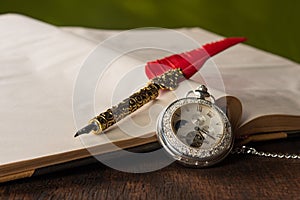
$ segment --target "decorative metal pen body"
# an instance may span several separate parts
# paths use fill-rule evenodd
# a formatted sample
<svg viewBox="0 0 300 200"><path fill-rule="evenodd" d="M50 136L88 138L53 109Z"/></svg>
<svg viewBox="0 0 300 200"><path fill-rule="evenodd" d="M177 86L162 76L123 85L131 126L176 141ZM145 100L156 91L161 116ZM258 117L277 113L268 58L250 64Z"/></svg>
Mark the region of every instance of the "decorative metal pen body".
<svg viewBox="0 0 300 200"><path fill-rule="evenodd" d="M159 93L160 86L154 83L149 83L147 86L141 89L137 92L133 94L128 98L125 99L121 102L115 106L106 110L106 111L100 114L93 119L92 118L92 122L94 121L99 122L99 126L101 130L97 132L99 133L113 125L117 122L134 112L141 107L152 100L156 99L158 97Z"/></svg>
<svg viewBox="0 0 300 200"><path fill-rule="evenodd" d="M98 134L132 113L153 99L157 98L160 89L175 89L180 81L186 78L188 79L202 67L206 60L220 52L234 45L244 41L247 38L234 38L227 38L211 43L204 45L201 47L185 53L176 54L154 61L147 63L145 70L147 77L151 79L149 83L146 87L135 93L117 105L109 109L92 119L88 125L78 131L75 136L92 132Z"/></svg>
<svg viewBox="0 0 300 200"><path fill-rule="evenodd" d="M131 95L118 104L112 107L101 113L97 116L90 120L89 124L85 127L81 129L76 133L74 137L92 132L96 134L99 134L116 123L137 110L149 102L157 98L159 94L159 89L165 89L172 90L177 88L179 81L183 79L184 77L180 69L174 69L166 72L160 76L158 76L150 81L147 86L141 89L137 92Z"/></svg>

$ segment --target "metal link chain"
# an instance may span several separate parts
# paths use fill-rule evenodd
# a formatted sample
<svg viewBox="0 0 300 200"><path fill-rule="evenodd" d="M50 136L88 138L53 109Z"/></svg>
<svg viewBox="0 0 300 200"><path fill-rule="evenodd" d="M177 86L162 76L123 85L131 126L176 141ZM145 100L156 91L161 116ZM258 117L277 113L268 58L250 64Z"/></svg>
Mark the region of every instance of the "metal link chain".
<svg viewBox="0 0 300 200"><path fill-rule="evenodd" d="M263 157L279 158L290 159L300 159L300 154L292 154L284 153L286 154L280 153L274 153L261 151L257 151L255 148L244 146L240 147L238 147L232 150L231 153L234 154L249 154L258 156Z"/></svg>

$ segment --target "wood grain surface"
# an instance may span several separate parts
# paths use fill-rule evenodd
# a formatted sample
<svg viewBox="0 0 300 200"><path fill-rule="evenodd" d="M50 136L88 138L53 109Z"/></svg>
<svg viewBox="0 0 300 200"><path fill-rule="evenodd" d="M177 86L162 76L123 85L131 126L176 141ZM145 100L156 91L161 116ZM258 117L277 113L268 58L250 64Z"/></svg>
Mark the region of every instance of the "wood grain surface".
<svg viewBox="0 0 300 200"><path fill-rule="evenodd" d="M218 166L204 169L192 169L184 167L174 163L160 170L148 173L138 174L126 173L115 170L98 163L41 176L9 182L0 185L0 199L300 199L300 160L296 160L265 158L247 155L231 155ZM259 149L278 150L283 150L289 152L299 152L300 141L292 142L276 142L270 145L257 145Z"/></svg>

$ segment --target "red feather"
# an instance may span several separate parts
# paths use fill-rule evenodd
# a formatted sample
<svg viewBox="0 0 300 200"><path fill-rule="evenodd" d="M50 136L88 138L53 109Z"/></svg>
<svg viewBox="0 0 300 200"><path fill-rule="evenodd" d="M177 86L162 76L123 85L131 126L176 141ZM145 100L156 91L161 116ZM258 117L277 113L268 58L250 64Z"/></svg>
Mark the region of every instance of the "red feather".
<svg viewBox="0 0 300 200"><path fill-rule="evenodd" d="M226 49L247 39L243 37L233 37L231 38L226 38L212 43L206 44L201 47L188 52L183 53L179 54L175 54L155 61L148 62L145 67L145 71L148 78L151 79L162 74L171 69L180 68L184 74L185 78L189 79L192 76L198 71L209 58Z"/></svg>

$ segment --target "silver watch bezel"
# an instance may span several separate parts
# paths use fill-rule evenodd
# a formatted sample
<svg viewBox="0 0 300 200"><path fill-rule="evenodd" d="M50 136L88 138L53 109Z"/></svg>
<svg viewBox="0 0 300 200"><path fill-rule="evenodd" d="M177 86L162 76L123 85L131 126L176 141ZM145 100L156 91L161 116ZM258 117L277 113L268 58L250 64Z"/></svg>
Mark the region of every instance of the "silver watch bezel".
<svg viewBox="0 0 300 200"><path fill-rule="evenodd" d="M170 104L166 109L162 111L158 119L157 126L157 131L158 139L160 143L171 156L180 163L187 166L196 167L201 167L210 166L219 162L225 158L229 153L232 149L234 137L232 132L230 123L227 117L222 110L213 103L209 101L202 99L194 97L187 97L185 98L179 99ZM223 124L224 124L223 135L218 145L211 149L204 149L191 147L183 143L177 136L174 132L172 128L171 121L175 111L179 108L183 106L192 103L198 103L209 107L216 110L221 117Z"/></svg>

